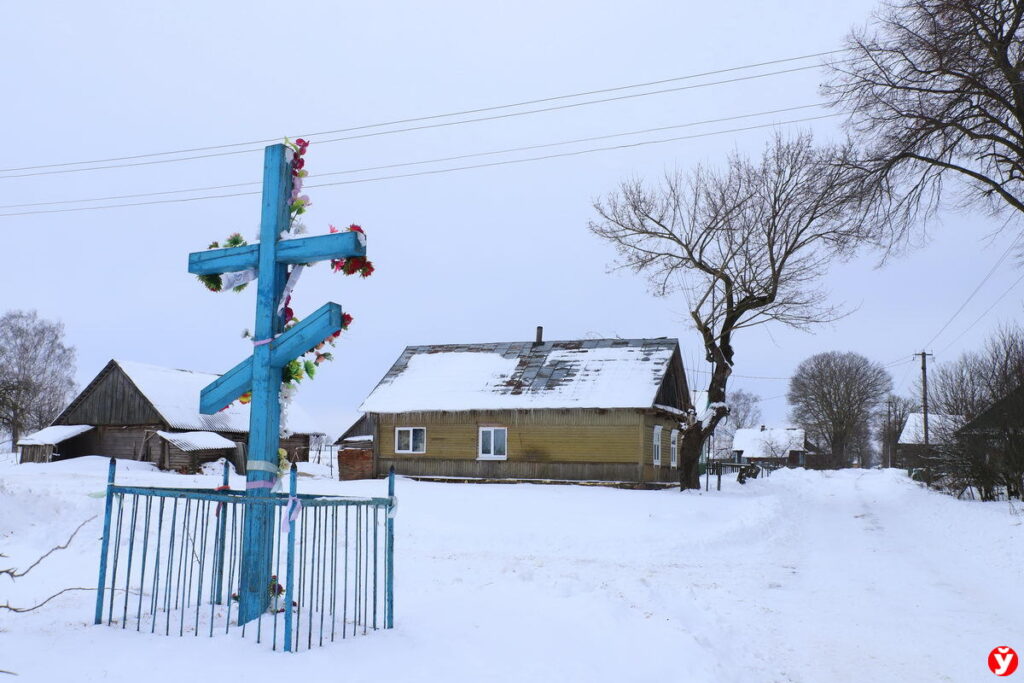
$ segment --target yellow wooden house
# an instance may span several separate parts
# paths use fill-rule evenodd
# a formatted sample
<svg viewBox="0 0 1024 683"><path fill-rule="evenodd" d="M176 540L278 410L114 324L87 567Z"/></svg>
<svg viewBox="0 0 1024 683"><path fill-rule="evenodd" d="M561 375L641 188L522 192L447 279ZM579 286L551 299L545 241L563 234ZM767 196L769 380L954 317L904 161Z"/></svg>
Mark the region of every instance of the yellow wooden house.
<svg viewBox="0 0 1024 683"><path fill-rule="evenodd" d="M408 346L360 407L365 415L359 426L372 443L374 472L380 476L393 466L400 475L447 478L502 478L536 480L582 480L634 482L677 481L681 429L694 418L677 339L594 339L544 342L539 328L534 342Z"/></svg>

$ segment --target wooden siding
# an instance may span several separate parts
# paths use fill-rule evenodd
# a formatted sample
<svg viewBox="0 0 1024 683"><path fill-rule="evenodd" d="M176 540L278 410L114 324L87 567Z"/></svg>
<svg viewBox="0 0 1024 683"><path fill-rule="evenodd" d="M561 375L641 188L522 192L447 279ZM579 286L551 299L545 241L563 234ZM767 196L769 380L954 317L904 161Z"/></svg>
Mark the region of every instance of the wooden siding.
<svg viewBox="0 0 1024 683"><path fill-rule="evenodd" d="M456 460L476 460L478 455L478 431L481 426L501 426L507 428L507 459L526 462L601 462L638 463L638 447L635 427L641 416L635 411L539 410L535 411L477 411L433 413L412 413L378 416L377 453L382 458L440 458ZM426 429L426 452L422 454L395 453L395 427L422 427Z"/></svg>
<svg viewBox="0 0 1024 683"><path fill-rule="evenodd" d="M19 463L44 463L49 462L54 450L53 445L38 445L20 446L20 452Z"/></svg>
<svg viewBox="0 0 1024 683"><path fill-rule="evenodd" d="M385 473L394 465L397 474L415 476L532 479L542 479L584 481L638 481L639 468L637 464L627 463L577 463L555 462L491 461L391 457L378 459L378 472Z"/></svg>
<svg viewBox="0 0 1024 683"><path fill-rule="evenodd" d="M384 474L393 463L398 473L425 476L539 478L548 479L638 481L642 449L640 438L644 418L641 410L558 409L558 410L431 412L378 415L374 446L378 474ZM503 461L477 461L480 426L501 426L507 428L507 459ZM426 452L421 454L395 453L395 427L421 427L426 429Z"/></svg>
<svg viewBox="0 0 1024 683"><path fill-rule="evenodd" d="M157 413L152 405L116 364L112 360L92 382L52 424L69 425L78 424L98 426L103 425L146 425L163 424L163 420Z"/></svg>
<svg viewBox="0 0 1024 683"><path fill-rule="evenodd" d="M659 414L650 413L643 416L643 481L677 481L679 476L678 468L671 468L671 449L670 438L672 429L680 429L679 420ZM654 466L653 458L653 432L656 425L662 426L661 441L661 467Z"/></svg>

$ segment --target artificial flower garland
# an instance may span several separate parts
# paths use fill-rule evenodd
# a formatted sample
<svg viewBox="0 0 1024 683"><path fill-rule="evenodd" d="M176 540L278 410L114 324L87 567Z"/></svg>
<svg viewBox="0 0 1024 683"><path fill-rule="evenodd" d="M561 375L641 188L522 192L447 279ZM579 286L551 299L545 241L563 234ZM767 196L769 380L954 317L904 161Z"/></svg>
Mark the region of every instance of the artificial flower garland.
<svg viewBox="0 0 1024 683"><path fill-rule="evenodd" d="M333 355L326 347L333 347L342 331L347 330L353 319L351 315L344 312L341 329L283 367L281 381L282 426L286 415L287 406L299 382L306 378L313 379L321 362L333 360ZM293 152L291 163L292 191L289 200L289 226L282 234L282 238L293 238L306 232L305 226L298 220L311 206L310 198L302 192L303 181L308 175L304 158L310 142L300 138L293 142L286 138L285 143ZM255 271L245 271L238 273L231 273L197 276L200 282L210 291L219 292L224 290L226 283L234 292L241 292L256 275ZM373 263L364 257L331 259L330 263L332 271L350 275L358 274L365 278L374 272ZM284 330L289 329L299 322L291 307L291 296L289 288L279 310L284 320ZM230 248L248 245L240 233L233 233L221 244L213 241L207 249ZM313 264L293 265L289 271L289 279L298 278L297 270ZM359 233L361 241L365 234L361 226L352 223L346 230ZM251 403L251 392L247 392L238 398L241 404ZM330 225L330 233L340 232L335 226ZM242 337L251 337L247 330Z"/></svg>

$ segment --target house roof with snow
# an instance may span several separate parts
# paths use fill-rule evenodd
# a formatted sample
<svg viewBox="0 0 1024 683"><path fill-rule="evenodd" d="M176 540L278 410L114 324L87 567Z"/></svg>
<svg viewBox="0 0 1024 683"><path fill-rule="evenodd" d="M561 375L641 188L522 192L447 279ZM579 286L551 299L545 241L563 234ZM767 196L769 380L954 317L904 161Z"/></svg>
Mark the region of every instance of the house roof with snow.
<svg viewBox="0 0 1024 683"><path fill-rule="evenodd" d="M56 445L73 437L93 429L91 425L54 425L43 429L18 440L16 446Z"/></svg>
<svg viewBox="0 0 1024 683"><path fill-rule="evenodd" d="M148 422L162 422L173 429L218 432L247 433L249 424L249 406L237 402L225 410L212 415L199 414L200 391L220 376L215 374L168 368L129 361L111 360L93 380L55 420L55 424L70 421L88 424L108 424L116 422L119 416L124 424L136 424ZM287 430L299 434L318 434L323 432L306 412L293 401L288 410ZM97 407L87 405L92 396L104 405Z"/></svg>
<svg viewBox="0 0 1024 683"><path fill-rule="evenodd" d="M676 339L658 338L654 339L595 339L564 341L408 346L359 409L368 413L526 409L597 408L659 408L680 413L691 406Z"/></svg>
<svg viewBox="0 0 1024 683"><path fill-rule="evenodd" d="M940 444L947 443L953 436L956 429L964 423L963 416L928 413L928 428L929 444ZM924 413L912 413L908 415L906 423L899 437L898 444L903 445L924 445Z"/></svg>
<svg viewBox="0 0 1024 683"><path fill-rule="evenodd" d="M798 428L790 427L776 428L761 426L759 427L737 429L734 436L732 448L734 452L741 452L744 457L751 458L777 458L786 457L790 451L806 451L805 430Z"/></svg>

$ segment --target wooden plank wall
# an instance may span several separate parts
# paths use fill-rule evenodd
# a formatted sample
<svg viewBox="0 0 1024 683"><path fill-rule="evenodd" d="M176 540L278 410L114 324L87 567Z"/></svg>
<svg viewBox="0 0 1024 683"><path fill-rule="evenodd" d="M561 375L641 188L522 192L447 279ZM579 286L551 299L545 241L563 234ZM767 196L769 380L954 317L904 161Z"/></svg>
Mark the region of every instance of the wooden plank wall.
<svg viewBox="0 0 1024 683"><path fill-rule="evenodd" d="M386 473L393 464L397 474L417 476L533 479L545 479L583 481L638 481L638 465L622 463L586 463L501 461L485 461L452 459L397 458L378 458L378 475Z"/></svg>
<svg viewBox="0 0 1024 683"><path fill-rule="evenodd" d="M55 424L68 425L155 425L163 421L127 376L115 365L111 365L91 388L87 389L66 412L59 417Z"/></svg>
<svg viewBox="0 0 1024 683"><path fill-rule="evenodd" d="M641 418L639 412L628 410L538 410L534 411L476 411L378 415L378 438L375 446L380 457L442 457L448 459L476 460L478 453L478 431L481 426L499 426L508 428L508 460L534 462L600 462L636 464L640 461L636 426ZM395 453L395 427L426 427L426 453L413 455Z"/></svg>

